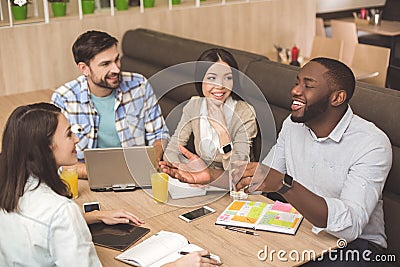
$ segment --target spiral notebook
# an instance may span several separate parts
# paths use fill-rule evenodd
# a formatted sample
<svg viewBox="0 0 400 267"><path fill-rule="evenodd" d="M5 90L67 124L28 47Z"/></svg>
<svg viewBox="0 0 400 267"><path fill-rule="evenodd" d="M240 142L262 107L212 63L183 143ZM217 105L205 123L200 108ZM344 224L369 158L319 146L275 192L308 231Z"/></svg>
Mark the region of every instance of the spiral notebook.
<svg viewBox="0 0 400 267"><path fill-rule="evenodd" d="M220 215L217 219L216 224L221 225L238 227L249 228L255 230L261 230L282 233L294 235L302 222L303 216L292 206L288 203L284 203L277 201L272 204L268 204L263 202L245 201L238 201L236 200L231 203Z"/></svg>

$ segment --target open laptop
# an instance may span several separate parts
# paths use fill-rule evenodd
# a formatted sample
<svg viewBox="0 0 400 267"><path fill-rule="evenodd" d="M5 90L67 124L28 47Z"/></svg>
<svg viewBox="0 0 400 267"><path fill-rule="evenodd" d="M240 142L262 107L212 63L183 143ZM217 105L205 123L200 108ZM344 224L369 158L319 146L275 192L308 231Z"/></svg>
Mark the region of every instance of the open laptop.
<svg viewBox="0 0 400 267"><path fill-rule="evenodd" d="M135 146L137 147L121 148L104 148L86 149L84 153L90 189L94 191L126 191L133 190L137 188L151 188L151 183L150 176L152 172L155 172L156 164L154 147L150 146Z"/></svg>

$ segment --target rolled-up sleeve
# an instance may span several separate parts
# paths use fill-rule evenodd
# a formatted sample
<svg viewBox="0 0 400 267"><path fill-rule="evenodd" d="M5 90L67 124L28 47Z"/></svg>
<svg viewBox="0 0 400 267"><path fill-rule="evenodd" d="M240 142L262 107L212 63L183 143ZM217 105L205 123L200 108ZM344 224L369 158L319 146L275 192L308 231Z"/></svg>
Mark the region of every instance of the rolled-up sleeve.
<svg viewBox="0 0 400 267"><path fill-rule="evenodd" d="M369 221L373 212L381 199L382 191L389 171L392 163L392 154L390 142L385 136L373 136L368 144L368 148L362 149L363 153L356 158L349 170L339 198L324 197L328 207L328 218L326 231L340 238L344 238L348 241L358 238ZM365 146L365 142L361 145Z"/></svg>

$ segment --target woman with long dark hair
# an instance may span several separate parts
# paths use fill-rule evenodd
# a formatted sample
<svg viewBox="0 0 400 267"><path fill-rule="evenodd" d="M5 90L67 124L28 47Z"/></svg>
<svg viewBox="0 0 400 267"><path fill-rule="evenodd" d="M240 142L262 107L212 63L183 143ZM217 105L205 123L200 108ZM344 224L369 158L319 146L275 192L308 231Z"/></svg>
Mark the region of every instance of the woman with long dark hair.
<svg viewBox="0 0 400 267"><path fill-rule="evenodd" d="M101 266L94 247L89 230L78 206L73 202L69 189L60 178L57 173L58 167L72 165L77 163L75 144L79 141L72 131L69 123L58 107L46 102L17 107L10 116L4 129L0 159L0 263L6 266ZM201 257L208 254L207 250L190 254L167 266L210 266L218 263L214 260ZM111 224L121 222L131 221L138 224L140 220L132 214L121 211L103 212L99 219ZM91 221L96 221L96 216L92 216Z"/></svg>
<svg viewBox="0 0 400 267"><path fill-rule="evenodd" d="M71 132L69 124L58 108L50 104L40 103L16 108L7 121L3 135L0 163L0 227L1 231L0 248L0 261L9 266L102 266L98 258L86 223L77 205L69 198L70 192L57 173L58 167L62 165L71 165L77 163L75 145L79 139Z"/></svg>
<svg viewBox="0 0 400 267"><path fill-rule="evenodd" d="M174 172L167 167L173 168L173 163L185 162L182 156L188 153L185 147L193 134L195 152L209 170L228 170L231 158L239 159L242 155L242 160L249 159L252 155L252 140L256 137L257 131L256 117L253 107L241 99L237 93L240 85L239 78L238 64L232 54L226 50L219 48L213 48L205 51L201 54L196 63L195 74L195 85L199 96L193 96L183 109L182 117L165 151L164 161L159 164L170 175L174 176ZM205 184L213 181L205 179L198 180L194 178L187 182ZM193 169L193 163L190 164L187 169ZM198 164L202 168L204 164Z"/></svg>

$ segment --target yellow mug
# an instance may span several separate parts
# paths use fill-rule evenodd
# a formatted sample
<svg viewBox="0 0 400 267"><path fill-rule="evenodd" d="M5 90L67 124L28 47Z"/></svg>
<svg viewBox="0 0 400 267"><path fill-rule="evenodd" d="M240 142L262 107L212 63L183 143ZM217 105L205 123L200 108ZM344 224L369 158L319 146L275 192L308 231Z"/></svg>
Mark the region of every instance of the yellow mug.
<svg viewBox="0 0 400 267"><path fill-rule="evenodd" d="M78 197L78 176L77 169L74 167L63 166L61 170L60 175L61 178L68 186L72 195L72 198L75 199Z"/></svg>
<svg viewBox="0 0 400 267"><path fill-rule="evenodd" d="M168 184L169 176L165 173L157 173L159 172L151 174L152 191L154 200L159 203L166 203L168 200Z"/></svg>

